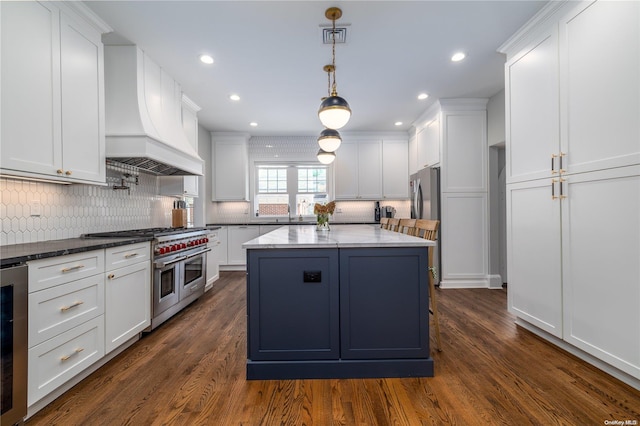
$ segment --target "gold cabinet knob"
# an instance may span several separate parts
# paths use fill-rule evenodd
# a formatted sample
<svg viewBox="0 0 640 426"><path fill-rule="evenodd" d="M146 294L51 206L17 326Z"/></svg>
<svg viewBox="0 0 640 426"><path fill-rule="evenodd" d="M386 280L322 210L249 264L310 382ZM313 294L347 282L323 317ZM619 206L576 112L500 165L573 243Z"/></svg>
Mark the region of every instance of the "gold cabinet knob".
<svg viewBox="0 0 640 426"><path fill-rule="evenodd" d="M57 172L57 174L63 174L63 170L61 169L59 169L55 172Z"/></svg>
<svg viewBox="0 0 640 426"><path fill-rule="evenodd" d="M67 171L66 170L65 175L69 176L73 173L71 171Z"/></svg>

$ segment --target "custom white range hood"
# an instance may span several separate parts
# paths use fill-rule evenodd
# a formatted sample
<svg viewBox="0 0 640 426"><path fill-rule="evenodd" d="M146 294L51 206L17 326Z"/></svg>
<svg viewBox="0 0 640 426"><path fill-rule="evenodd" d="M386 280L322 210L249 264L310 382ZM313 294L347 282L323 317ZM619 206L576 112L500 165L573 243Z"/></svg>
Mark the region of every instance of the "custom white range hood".
<svg viewBox="0 0 640 426"><path fill-rule="evenodd" d="M107 159L137 167L144 171L158 175L203 175L203 161L188 140L182 126L181 111L182 94L180 85L135 45L112 46L106 45L104 49L105 65L105 115L106 155Z"/></svg>

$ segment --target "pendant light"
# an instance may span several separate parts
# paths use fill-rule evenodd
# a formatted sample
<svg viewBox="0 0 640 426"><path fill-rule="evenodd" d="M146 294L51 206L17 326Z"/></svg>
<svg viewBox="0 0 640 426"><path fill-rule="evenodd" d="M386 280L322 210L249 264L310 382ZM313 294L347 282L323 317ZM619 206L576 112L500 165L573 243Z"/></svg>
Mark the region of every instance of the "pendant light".
<svg viewBox="0 0 640 426"><path fill-rule="evenodd" d="M327 152L321 149L320 149L317 154L317 158L319 162L326 165L330 164L335 160L336 156L334 152Z"/></svg>
<svg viewBox="0 0 640 426"><path fill-rule="evenodd" d="M333 152L337 150L340 146L342 141L339 132L333 129L324 129L318 138L318 143L321 149L326 152Z"/></svg>
<svg viewBox="0 0 640 426"><path fill-rule="evenodd" d="M351 114L351 110L346 100L337 94L335 71L335 48L336 20L342 16L342 10L336 7L331 7L325 11L325 17L332 21L332 62L330 74L333 76L333 81L330 85L329 96L322 101L318 113L319 118L323 125L327 128L336 130L342 128L349 121ZM325 72L328 66L325 66Z"/></svg>

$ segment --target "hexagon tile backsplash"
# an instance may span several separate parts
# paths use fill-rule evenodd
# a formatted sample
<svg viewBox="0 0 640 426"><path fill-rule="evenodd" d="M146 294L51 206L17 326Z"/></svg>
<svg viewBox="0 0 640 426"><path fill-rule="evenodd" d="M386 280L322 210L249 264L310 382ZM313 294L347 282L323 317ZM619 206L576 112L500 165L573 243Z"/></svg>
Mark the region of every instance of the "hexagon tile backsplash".
<svg viewBox="0 0 640 426"><path fill-rule="evenodd" d="M0 178L0 218L1 222L0 245L16 244L77 237L85 233L166 226L170 226L173 197L158 196L158 179L154 176L141 173L138 178L138 186L130 182L130 190L114 190L112 185L120 185L123 171L112 167L107 170L107 186L99 186L79 184L65 185Z"/></svg>

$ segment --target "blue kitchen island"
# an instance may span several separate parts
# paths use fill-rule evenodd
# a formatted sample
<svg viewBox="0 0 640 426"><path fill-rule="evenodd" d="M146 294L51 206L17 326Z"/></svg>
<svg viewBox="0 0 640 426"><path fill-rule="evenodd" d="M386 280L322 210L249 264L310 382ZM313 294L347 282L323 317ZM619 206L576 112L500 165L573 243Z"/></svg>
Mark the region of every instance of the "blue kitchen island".
<svg viewBox="0 0 640 426"><path fill-rule="evenodd" d="M431 377L435 373L429 349L428 273L427 250L434 242L382 229L375 225L332 225L331 231L316 231L315 225L305 226L285 226L242 244L247 250L247 379L360 378L389 377Z"/></svg>

